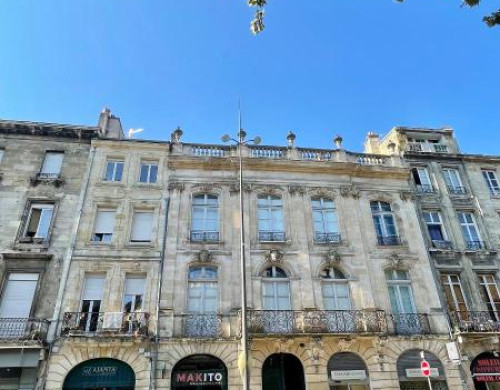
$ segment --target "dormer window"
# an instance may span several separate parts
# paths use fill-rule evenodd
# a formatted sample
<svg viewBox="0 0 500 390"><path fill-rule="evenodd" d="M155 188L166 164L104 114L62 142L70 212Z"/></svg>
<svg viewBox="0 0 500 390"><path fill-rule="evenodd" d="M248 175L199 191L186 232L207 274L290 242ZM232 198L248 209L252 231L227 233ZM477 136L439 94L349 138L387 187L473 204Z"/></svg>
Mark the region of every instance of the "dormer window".
<svg viewBox="0 0 500 390"><path fill-rule="evenodd" d="M411 152L426 152L445 153L449 152L445 144L441 143L441 139L439 138L428 139L424 138L408 138L409 145L408 150Z"/></svg>

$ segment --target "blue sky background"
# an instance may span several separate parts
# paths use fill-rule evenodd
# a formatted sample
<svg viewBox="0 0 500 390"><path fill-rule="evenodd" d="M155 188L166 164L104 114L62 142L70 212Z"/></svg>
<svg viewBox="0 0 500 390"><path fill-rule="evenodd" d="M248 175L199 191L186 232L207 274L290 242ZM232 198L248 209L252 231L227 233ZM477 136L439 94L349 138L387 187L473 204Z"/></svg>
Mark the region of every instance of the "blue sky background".
<svg viewBox="0 0 500 390"><path fill-rule="evenodd" d="M95 125L102 106L108 106L121 118L125 129L142 127L146 130L137 137L168 140L171 131L179 125L183 128L185 142L218 143L222 134L237 131L237 101L242 101L244 127L250 136L260 134L265 144L285 144L287 131L294 130L299 146L332 147L332 139L337 133L342 135L346 149L361 150L366 131L385 133L394 125L441 127L445 125L454 127L463 152L500 154L500 27L490 29L481 22L482 16L500 7L499 0L483 0L481 6L474 9L460 6L461 0L407 0L402 4L389 0L270 0L266 10L266 30L256 38L249 32L249 24L254 12L241 0L0 0L0 118Z"/></svg>

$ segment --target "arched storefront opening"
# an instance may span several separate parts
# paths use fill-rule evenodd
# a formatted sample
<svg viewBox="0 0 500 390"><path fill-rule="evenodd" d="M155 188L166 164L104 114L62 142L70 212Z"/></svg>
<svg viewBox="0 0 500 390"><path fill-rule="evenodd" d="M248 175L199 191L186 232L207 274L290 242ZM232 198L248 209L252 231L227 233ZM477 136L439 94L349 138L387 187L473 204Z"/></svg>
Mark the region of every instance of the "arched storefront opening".
<svg viewBox="0 0 500 390"><path fill-rule="evenodd" d="M477 356L471 363L471 372L476 390L500 390L500 358L497 353L486 352Z"/></svg>
<svg viewBox="0 0 500 390"><path fill-rule="evenodd" d="M329 382L329 386L330 390L369 390L369 379L368 370L365 363L361 357L353 353L347 352L341 352L333 355L329 360L327 367Z"/></svg>
<svg viewBox="0 0 500 390"><path fill-rule="evenodd" d="M227 369L224 363L219 359L209 355L192 355L181 360L175 365L172 371L171 386L171 390L182 390L186 389L195 390L227 390Z"/></svg>
<svg viewBox="0 0 500 390"><path fill-rule="evenodd" d="M86 361L78 365L71 370L64 381L63 390L133 390L135 386L135 375L133 370L129 365L122 361L114 359L104 358L99 358Z"/></svg>
<svg viewBox="0 0 500 390"><path fill-rule="evenodd" d="M427 378L422 375L420 367L422 360L421 355L421 350L413 349L415 350L409 350L400 355L397 362L397 369L399 382L401 390L425 390L429 388ZM425 358L428 362L431 368L431 373L430 377L433 389L434 390L448 390L443 367L441 361L432 353L424 351Z"/></svg>
<svg viewBox="0 0 500 390"><path fill-rule="evenodd" d="M262 370L262 390L305 390L305 384L304 371L301 363L299 359L293 355L284 353L278 353L270 356L264 362Z"/></svg>

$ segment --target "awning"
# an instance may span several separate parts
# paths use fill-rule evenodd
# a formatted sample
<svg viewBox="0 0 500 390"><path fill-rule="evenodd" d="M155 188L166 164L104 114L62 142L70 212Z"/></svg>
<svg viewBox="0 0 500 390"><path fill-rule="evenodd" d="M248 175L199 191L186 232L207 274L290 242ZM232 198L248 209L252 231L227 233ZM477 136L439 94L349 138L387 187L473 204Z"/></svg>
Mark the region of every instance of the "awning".
<svg viewBox="0 0 500 390"><path fill-rule="evenodd" d="M19 367L38 367L39 362L40 358L40 350L23 350L17 349L15 350L0 350L0 368Z"/></svg>

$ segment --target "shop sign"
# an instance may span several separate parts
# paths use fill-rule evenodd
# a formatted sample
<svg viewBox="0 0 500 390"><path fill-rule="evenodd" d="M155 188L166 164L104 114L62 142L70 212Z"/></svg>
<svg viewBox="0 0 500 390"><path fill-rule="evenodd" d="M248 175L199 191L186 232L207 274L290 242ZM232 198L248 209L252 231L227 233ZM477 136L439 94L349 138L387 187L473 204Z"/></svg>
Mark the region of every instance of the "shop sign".
<svg viewBox="0 0 500 390"><path fill-rule="evenodd" d="M477 382L500 382L500 359L492 358L494 359L484 358L476 360L474 367L472 369L472 375Z"/></svg>
<svg viewBox="0 0 500 390"><path fill-rule="evenodd" d="M118 371L118 367L114 366L87 366L82 369L82 376L94 377L97 376L101 377L104 376L114 376L116 375Z"/></svg>
<svg viewBox="0 0 500 390"><path fill-rule="evenodd" d="M175 385L182 386L205 386L222 385L223 380L224 376L222 371L212 370L207 371L190 371L176 372L174 376L174 381Z"/></svg>
<svg viewBox="0 0 500 390"><path fill-rule="evenodd" d="M360 380L364 380L367 376L365 370L340 370L338 371L331 371L331 379L335 381Z"/></svg>
<svg viewBox="0 0 500 390"><path fill-rule="evenodd" d="M424 374L423 376L421 368L416 368L414 369L406 369L406 377L409 378L425 378ZM430 377L439 377L439 372L438 368L431 368L429 369L430 373Z"/></svg>

